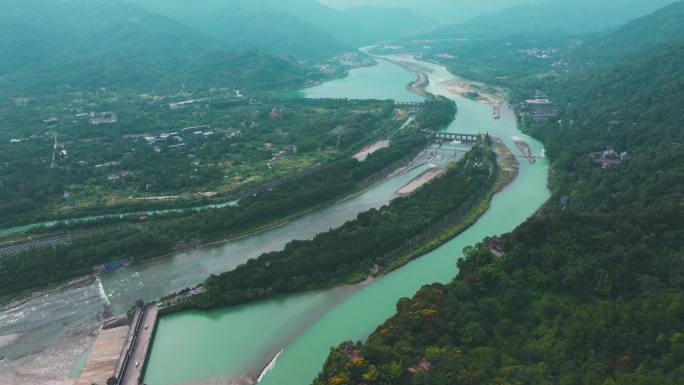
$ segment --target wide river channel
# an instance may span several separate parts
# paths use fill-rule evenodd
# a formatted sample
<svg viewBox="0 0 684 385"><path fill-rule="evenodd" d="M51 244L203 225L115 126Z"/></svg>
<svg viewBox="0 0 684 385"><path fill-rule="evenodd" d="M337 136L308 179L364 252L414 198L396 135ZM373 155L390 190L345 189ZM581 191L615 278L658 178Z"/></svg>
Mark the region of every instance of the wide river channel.
<svg viewBox="0 0 684 385"><path fill-rule="evenodd" d="M440 248L381 278L359 285L303 294L287 296L237 307L207 312L185 312L164 317L160 319L144 382L149 385L166 385L184 383L213 383L212 379L238 379L259 374L278 352L282 352L263 377L262 385L309 385L321 368L330 348L344 341L364 339L380 324L394 313L397 299L412 295L424 284L450 281L457 273L456 261L462 257L463 248L481 241L485 237L509 232L533 214L550 196L547 188L548 164L543 159L533 164L521 158L519 175L515 181L494 197L490 209L469 229ZM543 156L542 144L522 134L517 128L515 116L509 108L502 108L501 119L494 120L491 106L448 93L448 82L454 78L444 67L407 58L400 59L421 67L430 77L429 92L454 99L458 106L458 115L447 130L462 133L490 133L502 139L515 154L521 155L511 138L516 137L525 138L537 156ZM381 60L378 66L353 70L349 77L304 90L304 96L322 98L392 98L398 100L416 100L404 88L413 75L399 65ZM215 271L214 261L226 250L219 248L212 251L203 251L205 258L192 258L196 264L207 265L206 272ZM249 256L255 256L266 249L263 238L246 242L240 249ZM185 280L182 268L172 277L151 275L140 279L140 285L167 285L146 280L166 279ZM307 238L303 233L288 234L297 228L285 228L276 231L289 232L284 238ZM327 220L325 227L340 225L342 218L336 221ZM131 271L121 271L118 276L124 279ZM383 185L377 189L393 189Z"/></svg>
<svg viewBox="0 0 684 385"><path fill-rule="evenodd" d="M425 164L406 173L400 173L372 188L279 227L237 240L126 268L101 276L102 287L93 279L36 294L26 301L0 306L0 357L0 384L8 372L7 367L19 367L20 371L60 373L75 365L72 375L76 376L88 355L83 340L98 327L107 316L122 314L138 299L151 300L186 287L201 283L210 275L227 271L263 253L281 249L292 240L311 239L318 233L341 225L361 212L381 207L397 196L397 191L428 168ZM184 337L195 341L181 350L199 359L185 361L181 371L192 379L234 374L249 364L263 360L270 352L262 345L252 343L250 333L238 333L276 314L272 328L262 327L253 328L264 342L273 341L280 344L279 335L294 334L308 322L322 315L330 304L348 296L355 288L341 288L326 292L267 301L251 307L243 313L238 308L195 316L196 324L186 324L188 333L202 331L208 343L192 333L176 335L182 343ZM354 71L346 81L355 84L351 89L365 89L365 93L351 96L382 99L393 98L402 101L421 101L420 97L403 92L405 84L414 79L412 74L395 65L383 61L380 66ZM173 338L165 338L165 333L172 333L174 317L162 320L157 352L153 358L149 375L154 383L172 383L184 378L174 371L155 369L178 357L166 357L161 352L165 342L173 343ZM233 351L222 351L223 343L229 343ZM214 358L208 360L197 356L198 352ZM238 349L236 343L232 338L236 338L244 344ZM376 78L380 84L370 83ZM344 96L344 92L330 94ZM232 331L230 335L221 331Z"/></svg>

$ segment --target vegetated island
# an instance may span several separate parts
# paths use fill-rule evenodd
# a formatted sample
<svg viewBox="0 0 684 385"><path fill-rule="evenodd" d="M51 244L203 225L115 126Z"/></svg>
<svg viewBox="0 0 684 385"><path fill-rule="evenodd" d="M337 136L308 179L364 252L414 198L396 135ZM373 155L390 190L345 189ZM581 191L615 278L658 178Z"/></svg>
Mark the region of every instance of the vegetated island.
<svg viewBox="0 0 684 385"><path fill-rule="evenodd" d="M227 273L212 276L207 280L201 293L166 303L167 311L172 312L190 309L207 309L229 306L283 294L324 288L342 284L359 282L371 277L386 273L435 248L452 238L473 223L487 208L492 195L515 178L517 162L504 145L484 135L475 146L464 158L450 166L443 174L410 195L393 200L390 205L362 213L341 227L318 235L311 241L292 241L282 251L265 254Z"/></svg>

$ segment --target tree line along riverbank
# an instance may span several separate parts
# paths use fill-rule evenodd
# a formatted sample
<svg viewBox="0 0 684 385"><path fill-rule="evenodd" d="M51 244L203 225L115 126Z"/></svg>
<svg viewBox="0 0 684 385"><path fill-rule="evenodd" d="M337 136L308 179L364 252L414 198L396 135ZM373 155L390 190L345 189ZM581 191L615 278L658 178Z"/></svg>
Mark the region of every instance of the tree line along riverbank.
<svg viewBox="0 0 684 385"><path fill-rule="evenodd" d="M408 196L395 199L387 206L362 213L341 227L318 235L311 241L292 241L282 251L265 254L229 272L210 277L205 283L204 292L184 299L169 310L174 311L223 307L256 300L276 295L330 287L338 284L358 282L370 276L381 274L399 266L407 255L419 256L411 252L420 247L425 251L450 238L441 236L447 233L451 236L464 229L482 210L483 202L489 200L493 191L515 177L509 172L502 172L493 151L494 143L489 136L485 136L464 158L451 166L440 176Z"/></svg>
<svg viewBox="0 0 684 385"><path fill-rule="evenodd" d="M172 253L190 245L195 246L234 238L287 221L352 193L357 189L368 187L368 177L382 177L377 174L410 154L419 151L425 144L424 130L438 130L451 122L456 111L454 103L444 98L430 98L418 111L415 120L407 127L393 135L391 145L372 154L362 162L346 157L319 171L287 182L254 196L244 198L238 206L206 210L201 212L173 213L141 222L135 218L111 224L86 223L67 226L68 231L76 234L70 244L4 257L0 266L0 296L6 296L91 273L93 266L111 261L131 259L138 262ZM98 233L97 237L79 237L78 233L86 228Z"/></svg>

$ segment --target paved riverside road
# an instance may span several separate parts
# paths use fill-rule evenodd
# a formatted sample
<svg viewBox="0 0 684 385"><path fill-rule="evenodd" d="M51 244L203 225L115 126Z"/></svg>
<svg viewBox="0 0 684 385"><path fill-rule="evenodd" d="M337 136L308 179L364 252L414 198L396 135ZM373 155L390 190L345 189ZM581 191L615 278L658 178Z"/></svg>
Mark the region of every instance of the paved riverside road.
<svg viewBox="0 0 684 385"><path fill-rule="evenodd" d="M159 309L155 304L146 308L143 315L138 333L136 342L120 383L122 385L139 385L143 373L143 369L152 339Z"/></svg>

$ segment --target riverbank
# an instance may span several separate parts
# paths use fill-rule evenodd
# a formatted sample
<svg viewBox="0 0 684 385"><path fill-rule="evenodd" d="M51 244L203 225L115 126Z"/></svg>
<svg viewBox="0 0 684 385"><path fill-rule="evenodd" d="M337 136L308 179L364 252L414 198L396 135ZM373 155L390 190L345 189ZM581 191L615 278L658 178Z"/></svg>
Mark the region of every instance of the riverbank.
<svg viewBox="0 0 684 385"><path fill-rule="evenodd" d="M494 119L500 119L501 115L501 109L506 98L506 94L503 90L488 85L484 83L468 80L452 74L453 75L447 80L442 81L450 94L462 97L487 104L492 107L492 115ZM411 92L421 94L425 94L430 84L430 78L428 74L432 72L431 69L419 64L414 55L395 55L391 56L381 56L382 58L419 74L419 79L406 87ZM425 77L424 84L420 81L423 75ZM418 84L422 84L417 90L413 90ZM436 65L443 65L435 62ZM412 61L405 60L410 58Z"/></svg>
<svg viewBox="0 0 684 385"><path fill-rule="evenodd" d="M402 187L397 192L398 195L407 195L415 191L419 188L425 184L430 182L434 178L438 176L444 170L437 170L432 168L427 170Z"/></svg>
<svg viewBox="0 0 684 385"><path fill-rule="evenodd" d="M381 149L386 148L390 146L390 140L386 139L382 139L374 143L369 144L352 156L359 161L364 161L368 156L377 151Z"/></svg>
<svg viewBox="0 0 684 385"><path fill-rule="evenodd" d="M407 85L407 91L423 97L427 97L429 93L426 90L429 85L429 78L425 73L421 72L417 72L417 79Z"/></svg>

